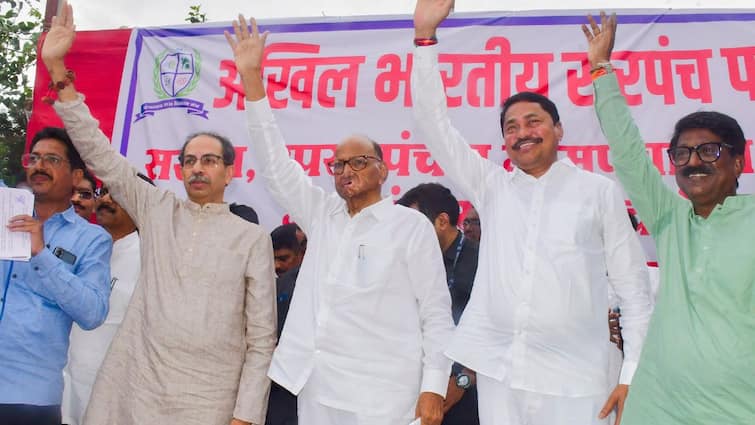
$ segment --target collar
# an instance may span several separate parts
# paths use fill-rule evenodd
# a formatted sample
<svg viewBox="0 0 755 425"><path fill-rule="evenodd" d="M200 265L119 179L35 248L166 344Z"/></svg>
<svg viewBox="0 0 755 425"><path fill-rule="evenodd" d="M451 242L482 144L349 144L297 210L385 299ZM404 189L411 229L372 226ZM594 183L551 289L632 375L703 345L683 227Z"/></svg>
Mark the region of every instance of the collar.
<svg viewBox="0 0 755 425"><path fill-rule="evenodd" d="M535 178L517 167L514 167L512 174L512 179L517 180L525 179L536 180L542 179L559 170L577 169L578 167L571 161L569 157L564 157L554 162L544 175L539 178Z"/></svg>
<svg viewBox="0 0 755 425"><path fill-rule="evenodd" d="M463 233L457 230L457 236L449 247L445 250L443 254L444 260L451 262L453 262L455 258L458 245L463 235ZM463 245L468 240L465 238Z"/></svg>
<svg viewBox="0 0 755 425"><path fill-rule="evenodd" d="M219 214L230 213L229 204L225 203L209 203L201 205L193 201L187 199L185 202L189 210L195 212L202 212L212 214Z"/></svg>
<svg viewBox="0 0 755 425"><path fill-rule="evenodd" d="M57 215L61 215L65 221L69 223L73 223L75 221L79 218L81 218L75 211L75 210L72 204L69 208L64 211L63 212L54 214L51 218L56 216Z"/></svg>
<svg viewBox="0 0 755 425"><path fill-rule="evenodd" d="M725 214L742 209L749 205L753 204L755 201L755 196L751 195L733 195L725 198L723 204L718 204L707 218L695 214L694 207L688 199L690 211L689 209L690 218L701 222L720 215Z"/></svg>
<svg viewBox="0 0 755 425"><path fill-rule="evenodd" d="M359 213L352 217L353 218L360 216L370 215L374 217L379 221L383 220L391 215L394 210L392 209L395 205L391 197L385 197L379 201L362 209ZM340 205L332 210L331 215L341 214L349 215L346 203L342 198Z"/></svg>

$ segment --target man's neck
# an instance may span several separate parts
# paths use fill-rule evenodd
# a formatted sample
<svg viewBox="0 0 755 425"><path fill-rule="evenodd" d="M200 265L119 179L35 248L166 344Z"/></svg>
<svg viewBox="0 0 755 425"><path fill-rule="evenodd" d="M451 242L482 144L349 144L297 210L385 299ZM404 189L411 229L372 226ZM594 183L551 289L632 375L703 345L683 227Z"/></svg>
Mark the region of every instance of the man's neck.
<svg viewBox="0 0 755 425"><path fill-rule="evenodd" d="M56 201L52 200L47 200L35 198L34 209L37 219L43 223L52 216L57 213L61 213L67 210L71 206L70 199L66 200L60 200Z"/></svg>
<svg viewBox="0 0 755 425"><path fill-rule="evenodd" d="M461 232L454 227L450 227L439 236L439 240L441 247L442 252L446 252Z"/></svg>
<svg viewBox="0 0 755 425"><path fill-rule="evenodd" d="M382 199L380 192L373 192L365 195L361 197L356 197L346 200L347 207L349 215L353 217L364 209L368 207L381 201Z"/></svg>
<svg viewBox="0 0 755 425"><path fill-rule="evenodd" d="M736 191L734 191L720 199L716 202L703 204L697 204L693 203L693 209L695 214L702 217L707 219L709 216L718 205L723 205L728 197L732 196L736 196Z"/></svg>
<svg viewBox="0 0 755 425"><path fill-rule="evenodd" d="M129 235L138 229L134 226L123 226L107 227L103 226L107 232L111 235L113 242L121 239Z"/></svg>

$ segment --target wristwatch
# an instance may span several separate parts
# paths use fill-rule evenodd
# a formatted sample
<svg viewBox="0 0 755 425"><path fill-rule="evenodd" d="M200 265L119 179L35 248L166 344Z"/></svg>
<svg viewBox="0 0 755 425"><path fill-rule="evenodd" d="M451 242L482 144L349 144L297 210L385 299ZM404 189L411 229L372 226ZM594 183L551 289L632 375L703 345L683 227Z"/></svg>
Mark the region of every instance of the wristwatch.
<svg viewBox="0 0 755 425"><path fill-rule="evenodd" d="M460 372L460 373L456 375L455 382L456 386L461 389L468 389L471 385L471 377L463 372Z"/></svg>

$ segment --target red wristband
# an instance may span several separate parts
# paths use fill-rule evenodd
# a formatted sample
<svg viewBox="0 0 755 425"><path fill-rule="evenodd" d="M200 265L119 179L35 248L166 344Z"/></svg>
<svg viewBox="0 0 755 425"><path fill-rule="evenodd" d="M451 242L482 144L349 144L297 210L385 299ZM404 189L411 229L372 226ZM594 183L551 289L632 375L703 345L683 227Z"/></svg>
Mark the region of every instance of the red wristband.
<svg viewBox="0 0 755 425"><path fill-rule="evenodd" d="M415 38L414 41L414 45L419 47L422 46L427 46L434 45L438 43L438 40L436 36L433 36L429 38Z"/></svg>

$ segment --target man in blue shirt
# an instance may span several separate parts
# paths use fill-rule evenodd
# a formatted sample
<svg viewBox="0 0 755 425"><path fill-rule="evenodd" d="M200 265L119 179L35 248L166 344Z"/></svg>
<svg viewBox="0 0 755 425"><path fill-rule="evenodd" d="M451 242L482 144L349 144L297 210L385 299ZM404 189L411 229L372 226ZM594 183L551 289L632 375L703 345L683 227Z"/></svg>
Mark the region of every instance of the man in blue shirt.
<svg viewBox="0 0 755 425"><path fill-rule="evenodd" d="M36 134L32 141L29 154L25 154L22 159L28 182L35 196L34 217L26 215L12 217L6 226L12 231L30 233L32 258L28 261L0 261L0 425L59 425L63 383L62 370L66 363L70 329L74 320L82 329L92 329L100 325L107 316L110 291L110 272L111 238L104 229L88 223L76 214L70 203L74 184L82 175L84 165L64 129L47 127Z"/></svg>

